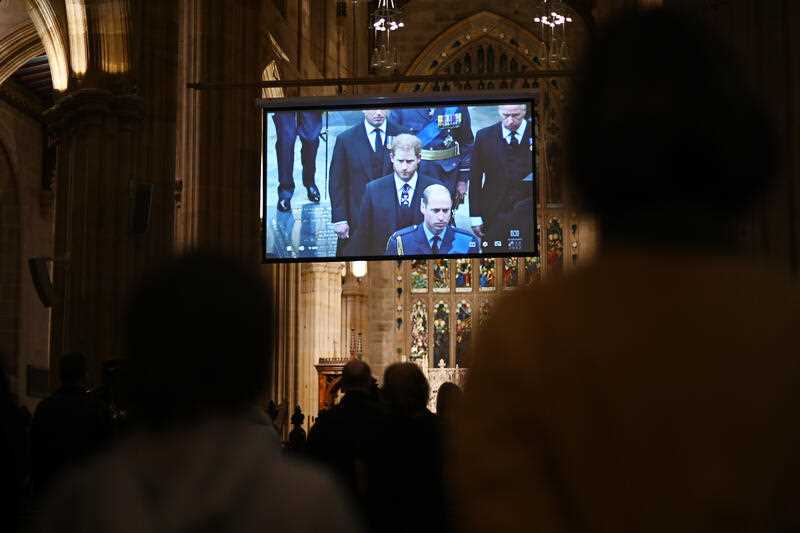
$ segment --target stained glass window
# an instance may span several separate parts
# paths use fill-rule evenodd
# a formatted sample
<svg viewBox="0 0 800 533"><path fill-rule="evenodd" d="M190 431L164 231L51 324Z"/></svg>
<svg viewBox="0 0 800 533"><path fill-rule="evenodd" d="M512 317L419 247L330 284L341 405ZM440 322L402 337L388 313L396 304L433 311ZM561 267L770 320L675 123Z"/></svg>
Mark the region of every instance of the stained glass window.
<svg viewBox="0 0 800 533"><path fill-rule="evenodd" d="M517 287L519 283L518 263L516 258L503 259L503 284L506 289L511 289Z"/></svg>
<svg viewBox="0 0 800 533"><path fill-rule="evenodd" d="M443 301L439 301L434 308L434 319L433 323L434 329L434 344L433 351L435 367L450 367L449 348L450 344L449 331L449 306Z"/></svg>
<svg viewBox="0 0 800 533"><path fill-rule="evenodd" d="M480 289L482 291L494 291L496 284L496 259L480 259L480 273L479 277Z"/></svg>
<svg viewBox="0 0 800 533"><path fill-rule="evenodd" d="M532 284L540 279L540 261L538 257L525 257L524 260L524 280L525 284Z"/></svg>
<svg viewBox="0 0 800 533"><path fill-rule="evenodd" d="M450 292L449 260L448 259L436 259L433 263L433 292Z"/></svg>
<svg viewBox="0 0 800 533"><path fill-rule="evenodd" d="M427 360L428 353L427 324L427 308L423 301L419 300L412 306L411 321L411 344L410 357L412 361L423 360Z"/></svg>
<svg viewBox="0 0 800 533"><path fill-rule="evenodd" d="M472 311L471 306L466 300L462 300L457 303L456 318L456 366L463 367L470 347L472 324Z"/></svg>
<svg viewBox="0 0 800 533"><path fill-rule="evenodd" d="M458 259L456 262L456 292L468 292L472 291L472 263L471 259Z"/></svg>
<svg viewBox="0 0 800 533"><path fill-rule="evenodd" d="M423 260L413 260L411 263L411 293L424 292L428 292L428 274L427 261Z"/></svg>

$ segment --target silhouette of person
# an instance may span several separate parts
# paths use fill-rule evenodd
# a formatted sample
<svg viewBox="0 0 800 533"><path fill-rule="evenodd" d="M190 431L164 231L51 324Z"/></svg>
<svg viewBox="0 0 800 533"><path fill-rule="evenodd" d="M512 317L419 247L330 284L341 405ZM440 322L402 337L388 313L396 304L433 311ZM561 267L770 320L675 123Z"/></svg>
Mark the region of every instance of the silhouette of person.
<svg viewBox="0 0 800 533"><path fill-rule="evenodd" d="M446 530L445 492L442 468L442 455L441 430L438 418L427 409L430 388L427 379L419 367L413 363L395 363L385 369L383 383L383 395L388 413L388 418L380 437L380 445L373 450L372 464L377 465L369 470L371 503L370 512L374 531L387 533L419 531L423 524L426 531L437 532ZM413 495L413 505L408 504L408 495Z"/></svg>
<svg viewBox="0 0 800 533"><path fill-rule="evenodd" d="M55 489L43 513L42 532L226 531L253 532L267 530L297 532L325 531L359 531L348 502L341 496L341 489L311 466L287 462L276 441L265 437L263 427L253 423L247 415L268 382L271 365L272 297L255 272L226 257L195 251L146 276L130 302L127 318L127 347L133 384L131 418L136 432L105 456Z"/></svg>
<svg viewBox="0 0 800 533"><path fill-rule="evenodd" d="M59 374L61 386L55 393L40 402L35 411L30 431L33 474L33 487L38 496L44 494L52 480L66 468L79 466L105 446L111 437L111 422L108 411L97 397L88 393L86 381L87 365L85 354L78 352L69 352L59 358Z"/></svg>
<svg viewBox="0 0 800 533"><path fill-rule="evenodd" d="M800 318L800 294L783 275L758 268L736 253L728 228L766 184L773 169L772 133L765 115L712 35L669 10L629 13L602 30L588 48L571 109L570 143L574 185L602 228L602 249L594 262L572 276L516 293L499 304L477 341L460 423L456 425L453 474L459 489L459 517L471 532L573 531L791 531L800 526L796 487L800 472L797 382L800 378L795 344Z"/></svg>
<svg viewBox="0 0 800 533"><path fill-rule="evenodd" d="M367 469L372 466L367 460L369 454L379 447L379 435L385 420L383 409L374 399L372 395L373 380L369 365L359 360L351 360L342 369L341 388L344 395L339 403L326 411L322 411L309 432L308 443L308 452L311 457L330 468L349 489L360 504L365 505L369 488L367 484Z"/></svg>
<svg viewBox="0 0 800 533"><path fill-rule="evenodd" d="M20 521L20 517L29 475L30 461L28 450L28 440L26 422L24 412L16 403L10 389L9 382L4 365L0 363L0 471L4 472L0 478L0 516L11 532L17 531ZM0 361L4 361L4 355L0 353Z"/></svg>

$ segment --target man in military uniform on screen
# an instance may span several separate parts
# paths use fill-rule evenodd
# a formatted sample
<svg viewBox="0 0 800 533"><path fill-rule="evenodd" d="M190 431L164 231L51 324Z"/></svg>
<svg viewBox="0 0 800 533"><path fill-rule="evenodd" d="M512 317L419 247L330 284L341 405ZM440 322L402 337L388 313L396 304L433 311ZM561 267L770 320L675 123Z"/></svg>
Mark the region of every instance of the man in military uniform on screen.
<svg viewBox="0 0 800 533"><path fill-rule="evenodd" d="M454 195L456 208L462 202L467 189L472 148L474 142L469 111L466 106L404 109L393 110L392 116L401 131L417 136L423 145L420 173L433 177L444 183Z"/></svg>
<svg viewBox="0 0 800 533"><path fill-rule="evenodd" d="M423 223L406 227L395 232L390 237L387 244L386 255L391 256L441 254L475 254L480 252L480 244L477 238L469 232L450 225L452 205L451 192L443 185L433 184L424 189L420 205L420 210L423 216Z"/></svg>

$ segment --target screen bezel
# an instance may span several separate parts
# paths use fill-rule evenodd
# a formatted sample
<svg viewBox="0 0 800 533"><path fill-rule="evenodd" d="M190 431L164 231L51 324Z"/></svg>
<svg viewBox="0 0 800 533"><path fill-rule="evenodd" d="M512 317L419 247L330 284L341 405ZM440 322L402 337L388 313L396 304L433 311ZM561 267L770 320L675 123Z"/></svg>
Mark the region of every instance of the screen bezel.
<svg viewBox="0 0 800 533"><path fill-rule="evenodd" d="M431 93L419 94L355 96L300 97L266 99L256 99L256 106L262 111L262 133L261 188L263 210L261 224L261 264L285 264L325 262L376 261L431 260L440 259L541 257L538 219L540 210L538 154L539 144L532 152L532 168L535 172L533 185L534 207L533 231L534 235L534 251L494 252L475 254L459 254L384 256L301 257L293 258L267 256L267 176L268 162L267 149L268 113L288 109L298 111L325 111L358 110L373 108L394 108L412 105L418 107L436 107L462 104L485 105L499 105L524 102L529 105L534 117L539 94L537 88L523 91L498 91L477 93L447 93L440 96ZM535 117L533 136L538 126L539 117Z"/></svg>

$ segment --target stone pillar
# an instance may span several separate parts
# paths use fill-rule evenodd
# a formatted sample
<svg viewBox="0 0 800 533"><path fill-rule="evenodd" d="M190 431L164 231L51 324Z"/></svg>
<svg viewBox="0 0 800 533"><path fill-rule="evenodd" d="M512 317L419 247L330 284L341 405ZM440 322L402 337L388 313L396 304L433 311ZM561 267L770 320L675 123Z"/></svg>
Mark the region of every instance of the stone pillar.
<svg viewBox="0 0 800 533"><path fill-rule="evenodd" d="M54 283L58 299L52 311L51 344L51 376L57 376L58 355L69 350L85 351L95 378L102 360L124 354L124 310L132 288L143 273L172 255L174 218L175 91L177 63L176 2L168 0L139 4L130 14L124 1L113 4L120 9L92 12L96 22L85 29L90 46L86 74L73 78L68 92L44 115L59 145L55 183L56 203ZM128 47L128 31L110 32L108 28L115 25L124 29L142 29L134 47ZM140 202L142 220L147 222L134 231L133 217L138 193Z"/></svg>
<svg viewBox="0 0 800 533"><path fill-rule="evenodd" d="M294 406L300 404L298 367L301 342L300 332L302 325L300 321L301 281L301 266L297 264L286 264L284 265L262 265L262 272L272 292L274 323L271 327L273 334L273 351L274 357L271 369L270 383L266 391L265 405L270 398L278 404L285 403L289 413L293 412ZM289 424L285 419L283 439L288 438Z"/></svg>
<svg viewBox="0 0 800 533"><path fill-rule="evenodd" d="M137 172L137 149L144 113L142 98L131 94L117 95L102 89L83 89L65 97L47 113L47 118L59 140L59 155L56 185L56 218L54 283L58 297L52 313L51 362L57 364L58 354L79 349L87 354L95 373L101 360L123 354L121 325L127 293L137 268L153 260L152 233L137 236L132 234L131 220L136 187L146 179ZM154 222L172 221L167 212L150 216ZM164 204L156 199L150 208ZM170 250L161 248L159 256Z"/></svg>
<svg viewBox="0 0 800 533"><path fill-rule="evenodd" d="M257 88L242 90L198 91L186 88L186 83L218 81L253 81L261 79L267 53L263 43L265 32L259 26L261 10L266 2L258 0L241 0L226 2L215 0L181 0L181 56L182 68L178 84L179 106L177 175L181 188L181 206L177 214L176 233L179 247L184 249L198 247L217 250L240 257L246 263L257 264L260 259L259 205L259 155L261 135L260 114L254 102L261 95Z"/></svg>
<svg viewBox="0 0 800 533"><path fill-rule="evenodd" d="M341 349L341 355L349 355L354 347L357 352L360 333L361 353L369 354L368 343L368 332L367 305L368 299L367 284L365 279L357 278L348 270L347 274L342 283L341 314L341 333L339 345Z"/></svg>
<svg viewBox="0 0 800 533"><path fill-rule="evenodd" d="M395 261L371 261L369 265L369 271L365 280L368 284L369 298L367 303L368 323L368 341L369 351L364 353L364 359L370 366L374 377L381 381L384 369L392 363L401 361L403 343L404 339L402 332L404 328L398 328L396 323L397 313L396 307L403 301L396 293L396 286L399 284L406 289L409 285L403 280L397 281L396 277L401 273Z"/></svg>
<svg viewBox="0 0 800 533"><path fill-rule="evenodd" d="M314 365L318 363L321 356L326 357L343 353L340 345L341 325L341 307L342 287L341 274L342 264L338 262L329 263L309 263L301 266L301 287L300 310L302 327L300 333L300 345L298 367L300 404L306 414L308 427L312 425L318 413L318 384L317 373Z"/></svg>

